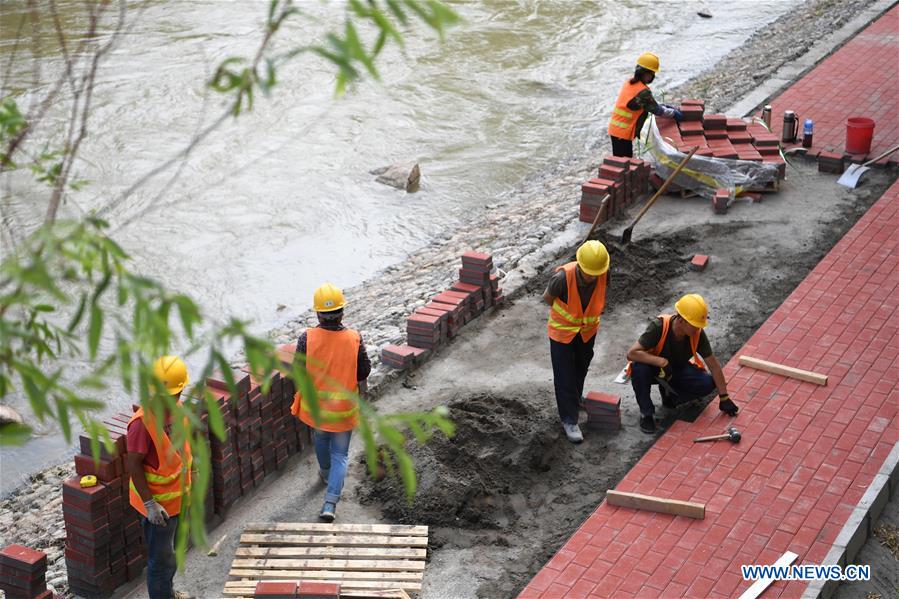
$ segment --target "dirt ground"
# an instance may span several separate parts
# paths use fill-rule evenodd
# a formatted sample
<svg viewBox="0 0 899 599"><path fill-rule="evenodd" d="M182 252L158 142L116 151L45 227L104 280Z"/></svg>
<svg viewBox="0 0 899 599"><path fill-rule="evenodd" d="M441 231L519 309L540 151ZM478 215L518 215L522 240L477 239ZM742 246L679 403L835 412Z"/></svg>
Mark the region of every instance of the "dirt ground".
<svg viewBox="0 0 899 599"><path fill-rule="evenodd" d="M888 599L896 597L899 586L899 496L894 495L873 527L874 534L870 536L856 558L854 563L871 565L871 581L844 582L837 589L835 596L839 599Z"/></svg>
<svg viewBox="0 0 899 599"><path fill-rule="evenodd" d="M411 522L431 525L431 548L422 597L513 597L582 522L656 439L637 428L637 407L630 388L612 381L624 364L624 353L652 316L672 308L673 301L686 291L702 293L711 306L709 334L714 352L725 363L855 221L896 178L896 172L874 171L859 190L849 191L836 185L836 176L818 174L813 165L799 159L779 193L766 195L762 203L734 202L726 216L715 216L706 200L664 197L636 227L632 244L626 248L614 241L631 219L620 218L599 234L610 244L612 281L586 388L621 394L624 429L616 434L585 433L585 442L577 447L566 442L556 416L546 329L547 308L539 298L552 267L571 258L570 253L545 266L544 272L500 310L469 325L458 338L423 367L386 389L375 403L381 411L402 411L447 404L459 428L454 440L434 439L425 447L412 447L419 475L419 492L410 506L390 481L371 482L361 462L361 440L353 439L350 468L337 519L342 522ZM252 497L233 507L227 521L210 534L212 542L227 534L217 558L191 551L177 586L202 598L220 594L244 524L251 521L315 521L324 493L310 454L296 460ZM693 253L710 255L707 271L695 273L685 267ZM664 428L677 418L692 418L699 408L673 414L657 408ZM143 588L131 588L120 596L145 597Z"/></svg>

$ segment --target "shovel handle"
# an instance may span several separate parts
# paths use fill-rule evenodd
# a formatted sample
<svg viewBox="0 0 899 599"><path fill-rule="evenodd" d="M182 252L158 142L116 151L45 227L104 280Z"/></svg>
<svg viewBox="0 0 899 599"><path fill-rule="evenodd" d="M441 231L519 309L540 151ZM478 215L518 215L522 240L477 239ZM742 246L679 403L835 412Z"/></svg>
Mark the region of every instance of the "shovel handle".
<svg viewBox="0 0 899 599"><path fill-rule="evenodd" d="M899 145L897 145L886 151L874 158L864 163L862 166L868 166L873 163L899 150Z"/></svg>
<svg viewBox="0 0 899 599"><path fill-rule="evenodd" d="M599 219L603 212L608 210L608 203L610 199L610 194L606 194L601 201L600 206L594 219L591 228L588 233L583 243L585 243L590 240L590 239L597 227Z"/></svg>
<svg viewBox="0 0 899 599"><path fill-rule="evenodd" d="M666 190L676 176L686 165L699 148L699 146L694 146L693 148L678 165L675 170L671 173L661 186L645 205L631 224L630 228L633 228L653 204Z"/></svg>

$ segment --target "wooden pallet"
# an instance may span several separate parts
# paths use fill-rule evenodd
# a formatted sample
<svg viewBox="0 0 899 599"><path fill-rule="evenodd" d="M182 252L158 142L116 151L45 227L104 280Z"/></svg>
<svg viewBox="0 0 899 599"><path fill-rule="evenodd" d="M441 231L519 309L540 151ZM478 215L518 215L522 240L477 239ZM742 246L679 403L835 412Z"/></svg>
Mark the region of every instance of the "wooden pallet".
<svg viewBox="0 0 899 599"><path fill-rule="evenodd" d="M428 545L428 526L369 524L274 523L251 523L244 530L224 590L224 598L252 598L258 581L287 581L340 582L341 596L402 599L420 591Z"/></svg>

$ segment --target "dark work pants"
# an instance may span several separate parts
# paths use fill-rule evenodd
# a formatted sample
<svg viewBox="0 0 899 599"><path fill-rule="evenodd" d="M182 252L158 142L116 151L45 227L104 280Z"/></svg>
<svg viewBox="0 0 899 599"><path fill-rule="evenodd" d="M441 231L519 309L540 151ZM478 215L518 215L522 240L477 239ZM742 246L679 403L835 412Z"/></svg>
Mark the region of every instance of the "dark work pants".
<svg viewBox="0 0 899 599"><path fill-rule="evenodd" d="M590 363L594 354L595 334L588 342L584 342L579 334L568 344L558 342L550 339L550 346L551 360L553 369L555 394L560 418L563 423L577 424L578 420L579 401L583 394L584 383Z"/></svg>
<svg viewBox="0 0 899 599"><path fill-rule="evenodd" d="M141 518L142 526L148 554L147 571L147 584L149 599L170 599L174 596L173 581L177 568L174 549L174 542L179 519L177 515L169 518L167 525L157 526L151 523L145 518Z"/></svg>
<svg viewBox="0 0 899 599"><path fill-rule="evenodd" d="M633 157L633 141L615 137L616 136L610 136L612 141L612 150L613 156L620 157Z"/></svg>
<svg viewBox="0 0 899 599"><path fill-rule="evenodd" d="M706 396L715 391L716 387L712 376L705 371L691 365L687 365L673 371L669 385L677 391L677 395L668 394L668 398L676 404L689 402ZM654 414L654 406L650 394L652 385L656 383L656 377L660 371L659 367L635 362L632 366L631 381L640 411L642 416L650 416Z"/></svg>

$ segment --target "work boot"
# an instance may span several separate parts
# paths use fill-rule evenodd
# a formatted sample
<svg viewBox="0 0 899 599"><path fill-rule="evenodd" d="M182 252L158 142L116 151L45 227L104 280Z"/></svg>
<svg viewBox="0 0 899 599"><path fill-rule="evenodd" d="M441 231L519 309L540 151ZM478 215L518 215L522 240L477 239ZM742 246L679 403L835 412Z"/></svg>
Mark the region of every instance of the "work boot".
<svg viewBox="0 0 899 599"><path fill-rule="evenodd" d="M656 426L655 421L653 415L644 415L646 416L641 416L639 425L641 430L645 433L650 434L654 434L656 431Z"/></svg>
<svg viewBox="0 0 899 599"><path fill-rule="evenodd" d="M575 444L581 443L583 440L583 436L578 424L563 423L563 428L567 437L569 441Z"/></svg>
<svg viewBox="0 0 899 599"><path fill-rule="evenodd" d="M320 519L328 523L333 522L336 516L336 504L329 502L325 502L319 516Z"/></svg>

